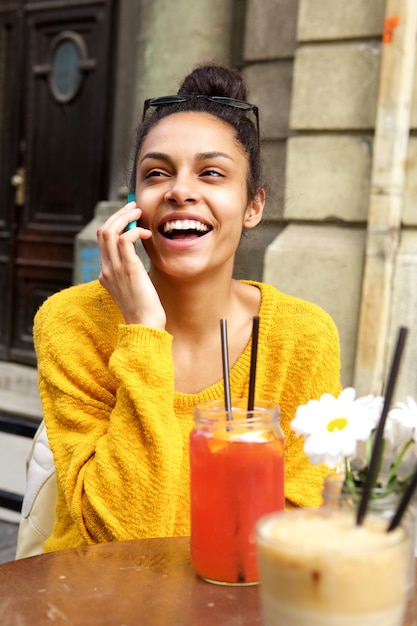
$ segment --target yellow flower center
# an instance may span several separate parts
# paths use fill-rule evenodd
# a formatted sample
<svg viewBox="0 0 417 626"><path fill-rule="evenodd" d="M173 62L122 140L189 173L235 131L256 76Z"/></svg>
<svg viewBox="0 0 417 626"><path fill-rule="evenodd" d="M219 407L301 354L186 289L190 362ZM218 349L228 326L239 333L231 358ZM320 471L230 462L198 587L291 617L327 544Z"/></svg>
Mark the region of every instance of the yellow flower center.
<svg viewBox="0 0 417 626"><path fill-rule="evenodd" d="M327 427L328 432L332 432L336 430L342 430L347 426L348 422L348 420L344 417L338 417L328 422Z"/></svg>

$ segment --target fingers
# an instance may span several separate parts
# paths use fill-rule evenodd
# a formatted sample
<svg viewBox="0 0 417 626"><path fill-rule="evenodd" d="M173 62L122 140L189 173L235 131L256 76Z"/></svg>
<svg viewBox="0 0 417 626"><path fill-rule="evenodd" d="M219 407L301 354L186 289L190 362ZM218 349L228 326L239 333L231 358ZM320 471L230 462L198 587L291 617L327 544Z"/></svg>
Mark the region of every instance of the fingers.
<svg viewBox="0 0 417 626"><path fill-rule="evenodd" d="M133 228L137 227L138 225L136 221L132 221L134 222L129 222L129 223L126 227L123 232L126 232L132 229Z"/></svg>
<svg viewBox="0 0 417 626"><path fill-rule="evenodd" d="M98 229L98 236L107 231L110 233L115 234L122 235L130 224L135 224L139 219L142 213L141 209L136 206L136 202L130 202L123 207L107 219L105 223ZM151 232L146 229L140 228L139 232L136 233L138 239L140 234L146 238L151 236Z"/></svg>
<svg viewBox="0 0 417 626"><path fill-rule="evenodd" d="M165 329L166 316L157 292L132 244L139 239L148 239L153 235L150 230L140 227L135 227L129 230L125 231L128 224L139 219L142 213L135 202L131 202L111 216L97 231L97 235L101 258L101 272L99 278L100 283L106 288L118 305L127 324L142 324L158 328Z"/></svg>
<svg viewBox="0 0 417 626"><path fill-rule="evenodd" d="M102 262L102 267L105 268L110 262L115 269L120 263L133 262L137 262L137 256L133 246L131 245L140 239L149 239L152 235L150 230L140 227L135 227L125 231L126 227L131 223L136 223L142 214L141 210L137 207L135 202L130 202L108 219L97 231L97 236Z"/></svg>

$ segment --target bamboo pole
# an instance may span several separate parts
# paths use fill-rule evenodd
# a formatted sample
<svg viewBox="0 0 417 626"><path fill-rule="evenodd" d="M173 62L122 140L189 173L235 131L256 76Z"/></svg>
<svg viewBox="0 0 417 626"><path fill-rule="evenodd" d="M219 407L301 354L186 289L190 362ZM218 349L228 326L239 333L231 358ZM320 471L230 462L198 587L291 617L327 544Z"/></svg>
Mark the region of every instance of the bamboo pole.
<svg viewBox="0 0 417 626"><path fill-rule="evenodd" d="M363 281L354 378L354 386L360 394L381 393L383 381L391 304L392 285L396 255L400 237L405 175L405 165L408 147L411 105L416 49L417 23L417 0L387 0L382 48L380 79L375 130L369 204L365 262Z"/></svg>

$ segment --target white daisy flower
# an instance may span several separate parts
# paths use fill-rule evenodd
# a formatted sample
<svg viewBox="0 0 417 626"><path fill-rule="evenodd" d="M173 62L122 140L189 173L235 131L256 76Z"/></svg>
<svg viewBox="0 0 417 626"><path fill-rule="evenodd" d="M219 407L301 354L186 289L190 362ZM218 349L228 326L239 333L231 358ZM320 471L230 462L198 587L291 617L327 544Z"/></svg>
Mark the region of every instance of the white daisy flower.
<svg viewBox="0 0 417 626"><path fill-rule="evenodd" d="M382 404L382 398L371 395L355 399L356 391L352 388L345 388L337 398L329 394L323 394L319 400L313 400L299 407L291 424L292 430L305 438L304 450L312 463L317 464L324 462L329 468L336 468L346 459L352 459L355 455L358 441L366 441L375 427L380 415Z"/></svg>
<svg viewBox="0 0 417 626"><path fill-rule="evenodd" d="M389 441L393 448L404 445L411 439L417 442L417 403L411 396L407 396L407 403L399 402L390 410L387 416L387 421L384 433L386 437Z"/></svg>

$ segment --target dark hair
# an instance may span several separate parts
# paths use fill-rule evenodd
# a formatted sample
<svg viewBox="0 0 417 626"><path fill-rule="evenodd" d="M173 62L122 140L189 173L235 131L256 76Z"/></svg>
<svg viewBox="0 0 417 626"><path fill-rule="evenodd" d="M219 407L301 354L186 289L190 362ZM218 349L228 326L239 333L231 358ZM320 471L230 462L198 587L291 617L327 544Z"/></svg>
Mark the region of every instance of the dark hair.
<svg viewBox="0 0 417 626"><path fill-rule="evenodd" d="M146 136L151 128L160 120L174 113L189 111L199 111L208 113L225 121L235 129L237 139L248 156L249 168L247 183L248 196L250 200L254 198L261 184L261 165L258 133L250 114L243 110L206 99L200 96L221 96L241 100L247 100L247 87L241 74L237 69L212 64L197 66L183 81L177 93L178 95L199 96L182 102L158 106L154 111L145 118L139 126L137 132L133 166L130 179L130 190L134 192L136 183L137 157Z"/></svg>

